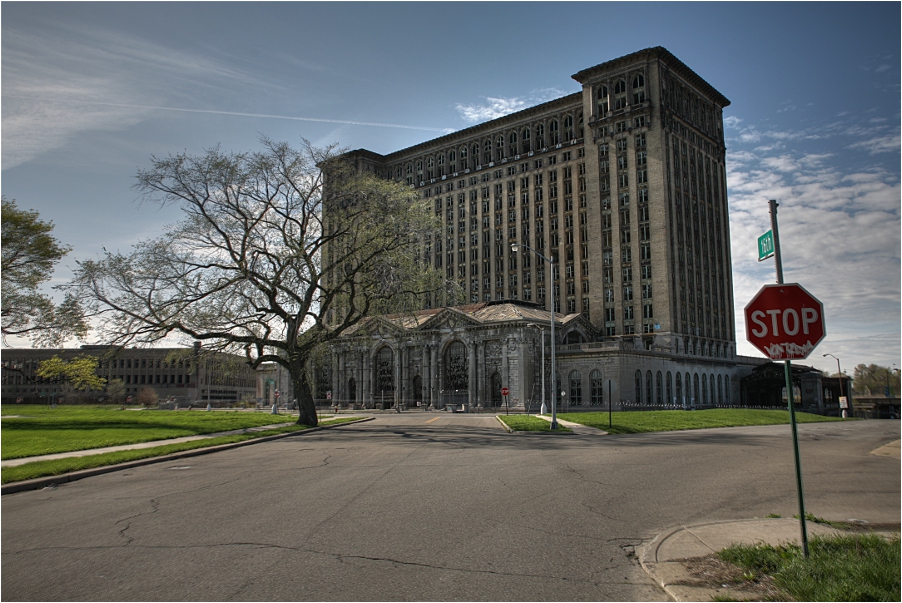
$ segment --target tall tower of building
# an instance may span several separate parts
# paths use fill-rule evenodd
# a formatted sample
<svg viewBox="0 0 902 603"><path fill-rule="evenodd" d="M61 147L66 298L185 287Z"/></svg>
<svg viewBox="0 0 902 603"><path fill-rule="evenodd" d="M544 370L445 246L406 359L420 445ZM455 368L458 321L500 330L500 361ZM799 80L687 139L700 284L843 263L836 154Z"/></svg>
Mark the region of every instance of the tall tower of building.
<svg viewBox="0 0 902 603"><path fill-rule="evenodd" d="M549 309L550 287L555 287L555 312L583 314L596 327L598 338L640 336L646 345L725 358L734 353L735 343L722 113L730 101L668 51L657 46L585 69L572 77L583 86L583 91L386 155L360 150L349 154L359 168L410 184L422 197L433 199L436 214L442 216L443 230L422 252L425 259L459 282L469 303L509 300L532 302ZM527 251L511 252L511 243L524 244L554 261L554 270ZM436 298L426 304L435 307L447 302Z"/></svg>

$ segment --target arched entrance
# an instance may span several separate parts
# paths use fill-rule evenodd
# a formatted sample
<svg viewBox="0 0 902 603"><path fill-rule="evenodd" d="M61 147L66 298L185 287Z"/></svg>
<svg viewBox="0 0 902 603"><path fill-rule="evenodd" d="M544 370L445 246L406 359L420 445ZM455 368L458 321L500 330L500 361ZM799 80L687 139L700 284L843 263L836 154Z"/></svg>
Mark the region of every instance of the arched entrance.
<svg viewBox="0 0 902 603"><path fill-rule="evenodd" d="M394 394L395 390L394 377L394 355L392 349L387 346L383 346L376 355L375 362L375 373L373 397L376 408L391 408L394 404Z"/></svg>
<svg viewBox="0 0 902 603"><path fill-rule="evenodd" d="M423 385L421 376L417 375L412 378L411 386L412 398L414 405L421 406L424 398Z"/></svg>
<svg viewBox="0 0 902 603"><path fill-rule="evenodd" d="M443 358L442 391L442 405L463 405L469 402L469 371L466 346L461 341L454 341L446 347Z"/></svg>

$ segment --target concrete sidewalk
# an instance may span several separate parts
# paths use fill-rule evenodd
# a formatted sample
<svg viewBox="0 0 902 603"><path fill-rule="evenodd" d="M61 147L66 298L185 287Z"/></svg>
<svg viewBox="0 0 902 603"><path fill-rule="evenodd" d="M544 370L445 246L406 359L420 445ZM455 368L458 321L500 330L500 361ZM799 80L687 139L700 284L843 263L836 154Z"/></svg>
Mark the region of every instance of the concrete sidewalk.
<svg viewBox="0 0 902 603"><path fill-rule="evenodd" d="M559 425L569 428L576 434L585 435L609 435L608 432L592 427L560 419L557 419ZM551 422L551 417L549 416L536 414L532 416Z"/></svg>
<svg viewBox="0 0 902 603"><path fill-rule="evenodd" d="M288 422L214 433L150 441L139 443L83 450L21 458L0 461L0 467L11 467L37 461L52 460L67 458L80 457L120 451L150 448L166 445L218 437L265 431L292 425L294 422Z"/></svg>
<svg viewBox="0 0 902 603"><path fill-rule="evenodd" d="M742 594L727 584L712 587L692 575L682 560L710 555L726 548L733 544L748 544L765 543L775 545L801 540L800 522L795 519L784 519L780 518L714 522L696 525L675 527L659 534L654 540L638 552L640 563L652 579L677 601L708 601L727 598L742 600ZM809 538L817 534L833 534L841 531L828 526L806 521Z"/></svg>
<svg viewBox="0 0 902 603"><path fill-rule="evenodd" d="M722 521L675 527L664 531L637 552L641 565L653 580L657 583L676 601L745 600L744 593L734 584L711 584L692 574L683 561L689 559L707 556L720 551L734 544L752 544L763 543L777 545L792 542L801 543L801 527L799 519L768 518L731 521ZM847 533L824 524L807 521L806 528L809 539L816 535ZM900 458L900 441L896 441L871 451L872 455ZM874 531L888 536L899 533L897 526L894 532ZM862 523L866 531L867 522ZM759 600L753 596L750 600Z"/></svg>

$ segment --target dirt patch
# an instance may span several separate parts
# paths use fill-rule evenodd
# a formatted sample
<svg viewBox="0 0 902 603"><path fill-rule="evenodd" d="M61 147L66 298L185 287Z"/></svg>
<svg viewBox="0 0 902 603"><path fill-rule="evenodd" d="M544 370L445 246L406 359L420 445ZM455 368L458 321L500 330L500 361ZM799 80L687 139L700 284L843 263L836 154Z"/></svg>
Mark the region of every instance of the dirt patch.
<svg viewBox="0 0 902 603"><path fill-rule="evenodd" d="M692 579L672 583L676 585L711 588L719 590L724 596L734 600L771 601L790 601L794 600L776 586L771 576L763 575L756 577L741 568L722 560L715 554L706 556L678 560L687 568Z"/></svg>

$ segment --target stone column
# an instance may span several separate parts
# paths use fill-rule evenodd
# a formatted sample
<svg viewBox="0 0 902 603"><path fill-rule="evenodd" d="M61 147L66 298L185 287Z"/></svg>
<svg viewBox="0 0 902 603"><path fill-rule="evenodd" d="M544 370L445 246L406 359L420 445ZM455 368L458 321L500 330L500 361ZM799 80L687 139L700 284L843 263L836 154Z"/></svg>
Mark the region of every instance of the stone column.
<svg viewBox="0 0 902 603"><path fill-rule="evenodd" d="M363 402L365 406L372 402L372 387L373 387L371 370L372 360L369 348L366 348L363 353L364 356L363 361L363 384L364 382Z"/></svg>
<svg viewBox="0 0 902 603"><path fill-rule="evenodd" d="M347 402L348 394L347 390L346 361L346 351L340 348L338 358L338 374L333 378L333 382L337 384L337 386L333 388L333 403L337 404L341 402Z"/></svg>
<svg viewBox="0 0 902 603"><path fill-rule="evenodd" d="M401 362L401 357L404 349L399 345L394 354L394 392L393 396L396 411L399 407L402 393L402 381L401 377L402 373Z"/></svg>
<svg viewBox="0 0 902 603"><path fill-rule="evenodd" d="M509 378L510 380L508 361L508 342L509 338L506 336L501 339L501 372L502 388L509 387ZM507 401L502 396L502 403L509 403L509 396Z"/></svg>
<svg viewBox="0 0 902 603"><path fill-rule="evenodd" d="M431 401L434 409L438 403L438 343L432 343L432 391L431 395L433 399Z"/></svg>
<svg viewBox="0 0 902 603"><path fill-rule="evenodd" d="M468 371L468 402L471 408L475 406L477 401L476 391L477 389L477 370L476 347L476 342L471 340L467 343L468 359L469 366Z"/></svg>

